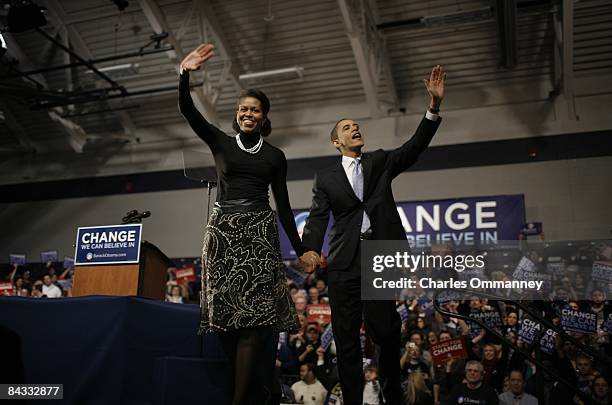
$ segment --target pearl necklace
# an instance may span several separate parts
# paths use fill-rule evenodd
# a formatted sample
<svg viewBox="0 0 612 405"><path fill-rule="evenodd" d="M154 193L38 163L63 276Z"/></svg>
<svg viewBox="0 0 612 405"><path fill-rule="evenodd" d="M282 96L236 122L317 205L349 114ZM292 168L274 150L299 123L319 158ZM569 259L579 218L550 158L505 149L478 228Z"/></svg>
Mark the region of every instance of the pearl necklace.
<svg viewBox="0 0 612 405"><path fill-rule="evenodd" d="M235 136L239 148L246 152L251 154L255 154L258 153L261 148L263 144L263 136L262 138L260 134L259 140L257 144L250 148L246 148L242 142L240 138L240 133Z"/></svg>

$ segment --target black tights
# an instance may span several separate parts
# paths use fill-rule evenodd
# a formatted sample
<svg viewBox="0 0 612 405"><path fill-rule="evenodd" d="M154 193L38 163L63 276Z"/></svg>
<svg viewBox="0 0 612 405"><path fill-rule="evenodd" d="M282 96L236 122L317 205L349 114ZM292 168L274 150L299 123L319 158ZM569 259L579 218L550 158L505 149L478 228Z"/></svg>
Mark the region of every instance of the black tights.
<svg viewBox="0 0 612 405"><path fill-rule="evenodd" d="M233 405L259 405L260 401L255 397L260 397L255 393L263 388L254 384L256 377L256 368L262 360L260 356L264 347L264 340L269 332L269 328L265 327L242 329L225 333L221 333L221 342L229 363L230 375L234 378L230 387L233 391L232 399L230 403Z"/></svg>

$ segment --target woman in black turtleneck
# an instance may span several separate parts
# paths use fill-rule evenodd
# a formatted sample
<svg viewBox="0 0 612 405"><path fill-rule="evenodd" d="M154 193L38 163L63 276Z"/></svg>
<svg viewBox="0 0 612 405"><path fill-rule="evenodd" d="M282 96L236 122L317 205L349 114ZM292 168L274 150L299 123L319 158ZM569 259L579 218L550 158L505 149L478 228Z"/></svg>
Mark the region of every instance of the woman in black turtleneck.
<svg viewBox="0 0 612 405"><path fill-rule="evenodd" d="M208 144L214 156L218 180L218 189L215 207L207 225L204 238L203 257L200 334L213 331L218 332L229 360L233 379L233 404L264 403L258 392L263 384L254 379L255 368L267 364L273 365L264 374L273 372L274 358L260 359L265 339L280 331L296 332L299 324L281 267L280 247L274 214L269 205L268 189L271 184L280 221L299 257L303 251L290 206L286 182L287 163L283 152L262 139L271 133L271 123L267 117L270 107L269 99L260 90L246 90L241 93L233 126L238 133L234 136L229 136L208 122L194 106L189 90L189 71L197 70L214 55L214 46L204 43L182 60L179 88L179 109L198 136Z"/></svg>

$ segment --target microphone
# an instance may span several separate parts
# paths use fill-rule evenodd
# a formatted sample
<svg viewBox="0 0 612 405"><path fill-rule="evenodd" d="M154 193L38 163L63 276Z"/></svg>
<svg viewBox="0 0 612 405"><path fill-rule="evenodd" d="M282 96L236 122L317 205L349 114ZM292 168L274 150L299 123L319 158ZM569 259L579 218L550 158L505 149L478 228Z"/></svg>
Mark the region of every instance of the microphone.
<svg viewBox="0 0 612 405"><path fill-rule="evenodd" d="M134 217L134 216L138 215L138 211L136 210L130 210L132 211L128 211L124 217L122 218L122 222L125 223L129 223Z"/></svg>
<svg viewBox="0 0 612 405"><path fill-rule="evenodd" d="M140 213L136 210L132 210L131 212L130 210L122 220L123 225L124 224L133 223L140 223L142 219L143 218L147 218L151 216L151 212L149 211L145 211L141 213Z"/></svg>

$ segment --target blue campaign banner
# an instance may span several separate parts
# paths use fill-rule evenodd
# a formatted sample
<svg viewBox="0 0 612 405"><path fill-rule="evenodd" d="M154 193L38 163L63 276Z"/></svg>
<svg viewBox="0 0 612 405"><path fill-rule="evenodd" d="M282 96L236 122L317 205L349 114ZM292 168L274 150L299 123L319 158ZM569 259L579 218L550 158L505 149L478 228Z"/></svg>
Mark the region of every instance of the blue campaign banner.
<svg viewBox="0 0 612 405"><path fill-rule="evenodd" d="M480 321L490 328L502 328L502 322L500 313L496 310L486 310L488 311L476 312L472 312L469 316Z"/></svg>
<svg viewBox="0 0 612 405"><path fill-rule="evenodd" d="M403 303L396 308L396 310L400 316L401 321L404 322L408 321L409 317L409 313L407 308L405 304Z"/></svg>
<svg viewBox="0 0 612 405"><path fill-rule="evenodd" d="M398 212L407 235L408 240L418 246L426 246L431 243L439 243L450 242L467 244L480 241L494 242L500 240L516 240L524 223L525 207L523 195L504 195L500 196L477 197L402 203L397 204Z"/></svg>
<svg viewBox="0 0 612 405"><path fill-rule="evenodd" d="M331 344L333 340L333 334L331 322L326 328L321 337L321 347L325 350L327 350Z"/></svg>
<svg viewBox="0 0 612 405"><path fill-rule="evenodd" d="M605 319L603 324L602 325L602 330L607 333L612 334L612 314L608 314L608 317Z"/></svg>
<svg viewBox="0 0 612 405"><path fill-rule="evenodd" d="M65 256L67 257L64 257L63 266L64 269L74 268L74 258L69 257Z"/></svg>
<svg viewBox="0 0 612 405"><path fill-rule="evenodd" d="M431 243L443 243L447 242L470 243L481 241L492 242L500 240L517 240L525 222L525 204L523 195L503 195L499 196L477 197L410 202L397 202L397 209L408 240L417 246L426 246ZM278 224L282 257L286 259L296 257L284 229ZM307 209L293 210L298 231L301 236L309 213ZM323 247L323 253L328 254L328 235L333 219L331 214Z"/></svg>
<svg viewBox="0 0 612 405"><path fill-rule="evenodd" d="M42 263L53 262L57 262L59 256L58 251L46 251L40 253L41 257L41 261Z"/></svg>
<svg viewBox="0 0 612 405"><path fill-rule="evenodd" d="M18 254L10 254L9 257L9 263L12 265L25 265L26 263L26 255Z"/></svg>
<svg viewBox="0 0 612 405"><path fill-rule="evenodd" d="M535 340L537 335L539 334L542 329L542 325L535 321L528 318L524 318L521 322L518 332L518 335L521 340L527 344L533 344Z"/></svg>
<svg viewBox="0 0 612 405"><path fill-rule="evenodd" d="M138 263L139 259L142 224L129 224L127 225L118 225L87 227L79 227L77 233L75 256L75 265L105 264Z"/></svg>
<svg viewBox="0 0 612 405"><path fill-rule="evenodd" d="M555 350L556 342L557 332L555 332L551 329L547 329L545 333L542 337L540 341L540 347L542 351L548 354L552 354Z"/></svg>
<svg viewBox="0 0 612 405"><path fill-rule="evenodd" d="M597 318L596 314L588 311L581 311L573 310L569 307L565 307L560 310L562 328L566 331L582 333L595 333L597 329Z"/></svg>

